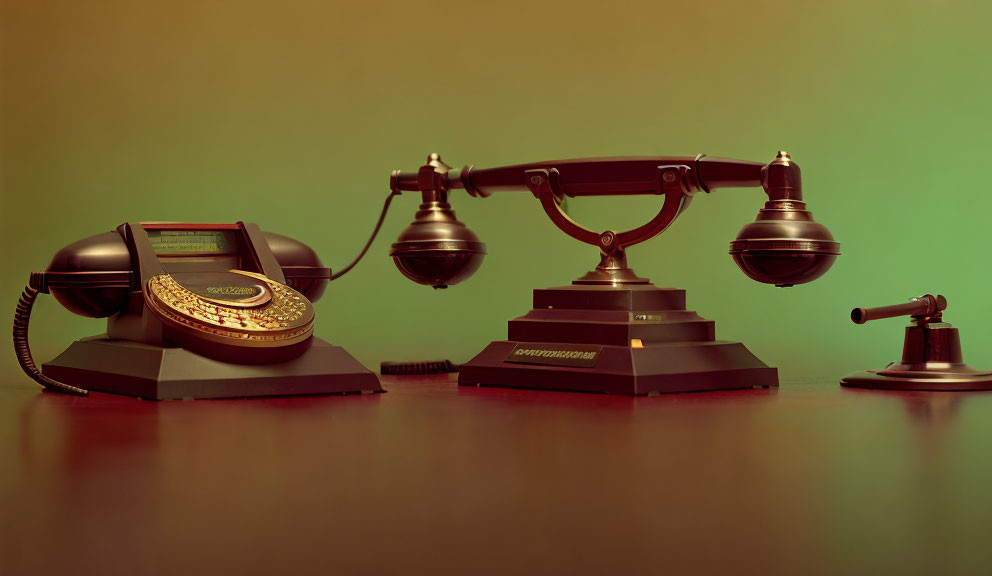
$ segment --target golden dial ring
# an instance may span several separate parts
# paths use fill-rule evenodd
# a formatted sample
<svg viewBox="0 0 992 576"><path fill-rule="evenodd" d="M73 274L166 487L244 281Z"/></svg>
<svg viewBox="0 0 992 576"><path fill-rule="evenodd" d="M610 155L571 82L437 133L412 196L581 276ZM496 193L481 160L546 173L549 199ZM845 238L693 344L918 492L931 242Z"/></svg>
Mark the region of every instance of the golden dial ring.
<svg viewBox="0 0 992 576"><path fill-rule="evenodd" d="M308 339L312 335L314 319L312 304L300 293L261 274L237 270L225 272L165 274L154 276L147 281L146 303L165 324L179 333L204 339L220 344L242 347L273 347L290 345Z"/></svg>

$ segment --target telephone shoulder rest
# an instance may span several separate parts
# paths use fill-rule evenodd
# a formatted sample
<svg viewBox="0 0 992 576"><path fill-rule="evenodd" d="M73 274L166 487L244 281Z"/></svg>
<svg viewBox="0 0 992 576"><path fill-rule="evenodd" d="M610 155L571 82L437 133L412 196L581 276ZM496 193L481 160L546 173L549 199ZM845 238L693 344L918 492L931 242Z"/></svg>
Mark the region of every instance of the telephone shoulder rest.
<svg viewBox="0 0 992 576"><path fill-rule="evenodd" d="M332 276L311 248L286 236L261 231L256 224L125 223L112 231L79 240L56 253L45 272L33 273L15 314L14 342L19 361L26 373L45 387L72 394L98 390L157 399L222 397L382 391L377 378L343 350L314 337L315 314L312 303L320 298ZM107 334L77 341L64 353L38 371L31 357L27 337L31 307L38 293L51 293L66 309L83 316L108 319Z"/></svg>

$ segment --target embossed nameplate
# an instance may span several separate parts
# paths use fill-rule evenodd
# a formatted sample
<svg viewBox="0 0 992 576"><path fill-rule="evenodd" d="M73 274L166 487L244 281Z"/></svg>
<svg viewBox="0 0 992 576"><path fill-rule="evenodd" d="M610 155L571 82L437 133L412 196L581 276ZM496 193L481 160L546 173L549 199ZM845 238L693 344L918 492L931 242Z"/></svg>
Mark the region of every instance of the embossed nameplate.
<svg viewBox="0 0 992 576"><path fill-rule="evenodd" d="M588 368L594 367L602 350L602 346L575 344L518 343L504 360L504 362L543 365Z"/></svg>

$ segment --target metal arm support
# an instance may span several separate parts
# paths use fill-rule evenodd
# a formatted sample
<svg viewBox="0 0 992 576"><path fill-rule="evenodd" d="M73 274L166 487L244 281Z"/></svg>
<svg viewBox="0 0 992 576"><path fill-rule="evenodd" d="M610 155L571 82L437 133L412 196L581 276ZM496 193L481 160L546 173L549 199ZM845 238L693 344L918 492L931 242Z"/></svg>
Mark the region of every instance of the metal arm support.
<svg viewBox="0 0 992 576"><path fill-rule="evenodd" d="M529 171L555 169L559 171L562 192L568 197L656 194L662 194L655 182L658 168L685 166L690 167L686 182L689 189L708 192L717 188L757 187L763 184L762 172L766 165L761 163L710 157L701 154L694 157L621 157L549 161L483 169L467 166L460 170L444 165L436 154L432 154L427 164L418 172L393 171L390 188L399 191L420 191L425 183L422 171L429 166L441 177L437 179L435 190L465 189L470 195L486 197L495 192L528 190Z"/></svg>
<svg viewBox="0 0 992 576"><path fill-rule="evenodd" d="M471 165L458 171L443 163L437 154L432 154L417 173L394 171L391 177L391 190L395 193L406 191L421 191L424 202L445 202L450 189L464 189L472 196L487 197L495 192L528 190L540 200L547 215L562 231L583 242L597 246L606 253L645 241L663 232L688 205L692 195L701 190L707 192L720 188L765 186L770 200L802 200L799 169L785 153L770 164L710 157L701 154L694 157L624 157L551 161L475 170ZM601 233L585 228L570 218L559 206L564 196L664 195L665 201L659 213L649 222L635 229L620 233L608 230Z"/></svg>

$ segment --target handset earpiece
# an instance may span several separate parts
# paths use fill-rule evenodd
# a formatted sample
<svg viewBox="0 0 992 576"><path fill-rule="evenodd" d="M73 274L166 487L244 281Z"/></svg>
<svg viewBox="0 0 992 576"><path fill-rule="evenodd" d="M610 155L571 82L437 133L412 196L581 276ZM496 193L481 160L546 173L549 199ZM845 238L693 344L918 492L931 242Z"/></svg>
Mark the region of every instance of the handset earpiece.
<svg viewBox="0 0 992 576"><path fill-rule="evenodd" d="M470 277L480 268L487 249L475 233L457 219L449 203L441 201L430 201L421 204L413 222L402 232L391 248L390 255L402 274L415 282L441 289L457 284Z"/></svg>
<svg viewBox="0 0 992 576"><path fill-rule="evenodd" d="M424 165L417 174L417 185L422 194L422 201L412 223L401 232L396 242L391 246L390 255L400 272L412 281L438 289L457 284L473 275L481 265L486 253L486 247L474 232L457 219L447 200L447 175L453 169L444 163L437 154L431 154ZM394 195L399 192L398 180L404 176L395 171L390 180Z"/></svg>
<svg viewBox="0 0 992 576"><path fill-rule="evenodd" d="M825 225L814 221L803 200L799 165L793 163L787 151L780 151L775 160L762 169L762 184L769 198L753 222L744 226L730 246L730 253L741 270L753 280L782 287L787 287L812 281L823 275L833 264L839 254L839 245Z"/></svg>

